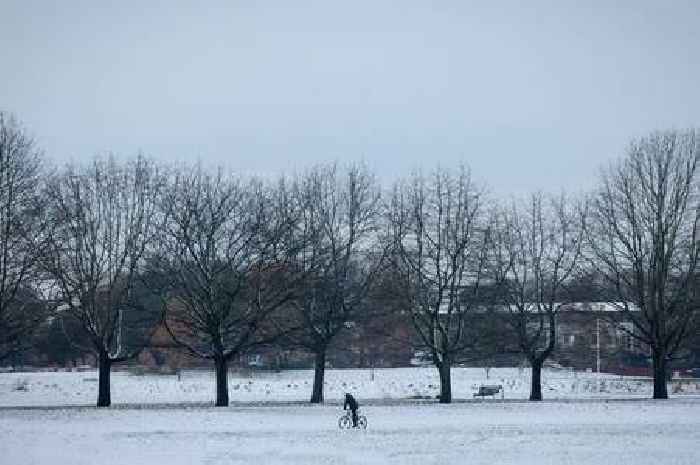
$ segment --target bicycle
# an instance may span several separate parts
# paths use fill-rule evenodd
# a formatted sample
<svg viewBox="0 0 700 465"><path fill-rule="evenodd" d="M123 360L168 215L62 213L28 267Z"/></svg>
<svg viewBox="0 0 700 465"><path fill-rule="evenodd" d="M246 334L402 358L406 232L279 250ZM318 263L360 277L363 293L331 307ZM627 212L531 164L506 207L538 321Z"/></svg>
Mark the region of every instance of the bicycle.
<svg viewBox="0 0 700 465"><path fill-rule="evenodd" d="M341 416L338 421L338 425L340 429L349 429L353 427L352 416L351 411L349 410ZM367 429L367 419L364 415L360 415L358 410L358 415L357 427L361 429Z"/></svg>

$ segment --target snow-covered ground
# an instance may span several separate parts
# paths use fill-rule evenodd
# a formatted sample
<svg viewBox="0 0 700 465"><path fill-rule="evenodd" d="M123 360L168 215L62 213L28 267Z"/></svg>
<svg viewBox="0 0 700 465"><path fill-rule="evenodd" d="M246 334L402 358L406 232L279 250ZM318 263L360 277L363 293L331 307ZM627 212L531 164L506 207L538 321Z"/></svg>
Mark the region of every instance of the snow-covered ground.
<svg viewBox="0 0 700 465"><path fill-rule="evenodd" d="M208 407L176 408L134 408L98 409L89 407L46 409L0 409L0 463L30 465L124 465L157 464L181 465L256 464L263 465L378 464L415 465L486 464L555 465L648 464L696 465L700 459L700 401L685 396L667 401L633 400L566 400L537 403L489 401L446 405L422 402L391 405L368 405L363 409L370 423L366 431L339 431L336 421L341 411L339 405L266 405L222 408Z"/></svg>
<svg viewBox="0 0 700 465"><path fill-rule="evenodd" d="M137 375L118 371L112 374L112 398L116 408L100 409L90 407L96 401L97 377L95 372L0 373L0 464L76 465L147 464L336 464L584 464L697 464L700 460L700 380L672 384L673 400L650 401L651 382L617 376L550 370L544 372L544 403L525 402L529 388L529 372L516 369L492 369L487 380L484 369L456 368L452 371L455 404L445 405L414 398L433 398L438 391L437 370L427 368L326 371L326 405L312 406L305 402L311 394L312 371L256 372L246 376L231 374L229 384L232 407L218 408L207 406L214 398L214 377L209 371L187 371L180 376ZM342 395L349 390L357 396L370 423L367 431L339 431L337 425ZM480 384L503 384L506 401L486 399L467 402Z"/></svg>
<svg viewBox="0 0 700 465"><path fill-rule="evenodd" d="M368 370L326 370L325 399L339 401L348 390L361 399L403 399L420 397L433 398L440 391L437 369L421 368L377 369L372 372ZM93 371L77 372L0 373L0 406L29 406L94 405L97 395L97 373ZM135 375L125 371L117 371L112 374L112 402L116 404L211 403L215 396L214 375L209 371L185 371L180 377L169 375ZM593 373L577 373L564 370L545 370L543 374L543 394L545 399L620 398L647 398L651 396L652 383L648 380ZM229 374L229 393L232 402L274 401L305 401L310 397L313 374L311 370L254 373L247 376ZM454 368L452 374L454 399L471 399L480 384L503 384L505 399L526 399L529 394L529 370L510 369L492 369L487 380L485 370L478 368ZM700 379L681 384L673 383L669 390L675 397L700 397Z"/></svg>

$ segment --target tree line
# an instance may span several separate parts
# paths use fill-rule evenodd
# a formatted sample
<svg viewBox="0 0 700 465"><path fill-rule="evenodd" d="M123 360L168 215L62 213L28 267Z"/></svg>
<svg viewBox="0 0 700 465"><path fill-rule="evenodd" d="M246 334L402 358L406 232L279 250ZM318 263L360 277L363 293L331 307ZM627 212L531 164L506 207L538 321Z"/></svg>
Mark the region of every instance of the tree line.
<svg viewBox="0 0 700 465"><path fill-rule="evenodd" d="M12 115L0 113L0 361L36 344L36 329L49 322L59 325L74 347L94 354L99 370L98 407L111 405L110 366L137 357L160 324L189 355L211 361L216 373L216 406L228 405L228 363L255 347L275 344L304 349L315 356L312 402L322 402L327 349L344 332L353 331L353 323L364 318L380 318L388 312L410 321L415 333L414 343L426 350L440 375L440 402L451 403L451 367L475 350L485 331L475 327L471 316L478 314L507 328L516 346L532 367L530 400L542 400L541 367L556 349L557 313L582 287L617 308L607 318L651 349L655 399L667 398L666 376L669 362L681 355L700 328L697 288L700 134L697 130L656 132L632 142L624 155L601 169L597 187L581 195L533 193L525 198L501 201L476 181L467 166L414 173L384 190L372 172L363 164L326 163L273 181L241 176L196 164L178 166L162 164L141 155L126 160L109 156L53 169L26 130Z"/></svg>

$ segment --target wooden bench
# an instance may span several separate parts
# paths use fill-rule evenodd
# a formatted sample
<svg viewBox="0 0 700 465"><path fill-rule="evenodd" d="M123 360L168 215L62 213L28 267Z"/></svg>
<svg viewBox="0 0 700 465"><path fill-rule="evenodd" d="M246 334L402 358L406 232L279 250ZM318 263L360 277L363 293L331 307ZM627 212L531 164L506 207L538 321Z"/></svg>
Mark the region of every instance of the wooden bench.
<svg viewBox="0 0 700 465"><path fill-rule="evenodd" d="M500 392L503 399L503 385L481 385L478 390L478 392L473 394L474 397L479 397L492 396L494 399L496 394Z"/></svg>

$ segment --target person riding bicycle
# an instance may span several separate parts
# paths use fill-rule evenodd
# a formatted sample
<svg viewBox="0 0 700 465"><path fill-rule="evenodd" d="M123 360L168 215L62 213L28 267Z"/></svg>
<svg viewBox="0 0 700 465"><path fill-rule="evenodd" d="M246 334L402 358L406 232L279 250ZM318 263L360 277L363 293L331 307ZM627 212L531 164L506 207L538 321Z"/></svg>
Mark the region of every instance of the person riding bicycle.
<svg viewBox="0 0 700 465"><path fill-rule="evenodd" d="M354 428L358 427L358 417L357 412L359 405L355 399L350 393L345 393L345 400L343 409L345 410L349 407L352 413L352 420Z"/></svg>

